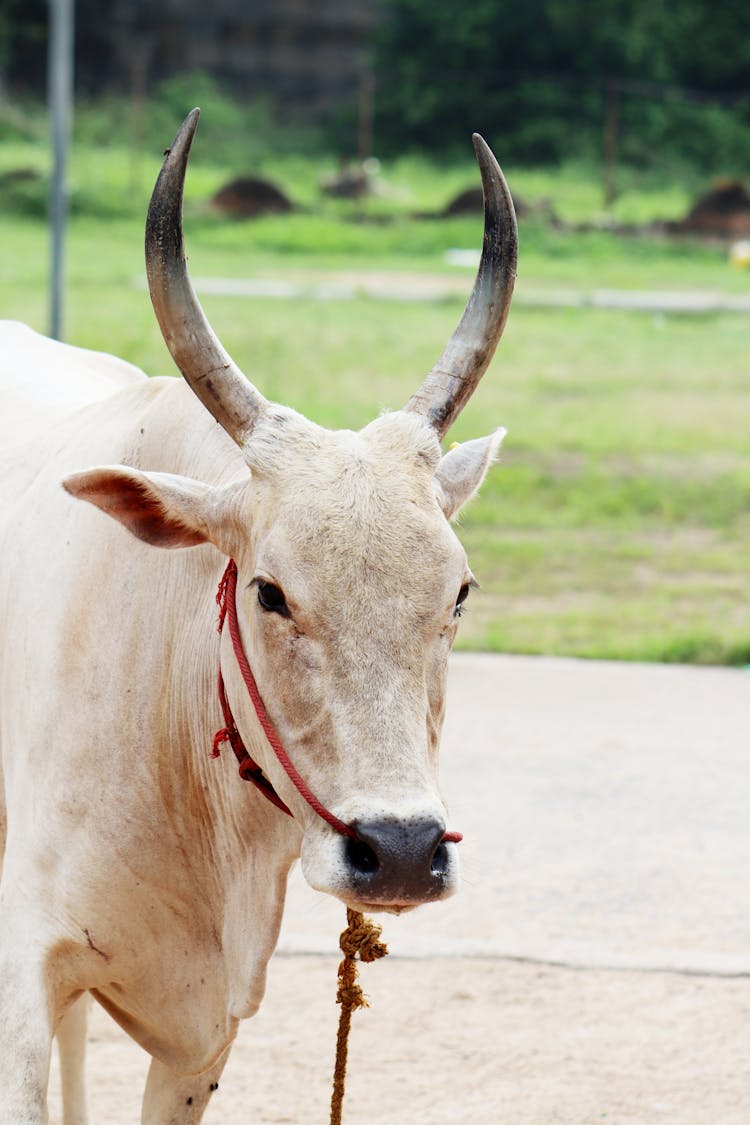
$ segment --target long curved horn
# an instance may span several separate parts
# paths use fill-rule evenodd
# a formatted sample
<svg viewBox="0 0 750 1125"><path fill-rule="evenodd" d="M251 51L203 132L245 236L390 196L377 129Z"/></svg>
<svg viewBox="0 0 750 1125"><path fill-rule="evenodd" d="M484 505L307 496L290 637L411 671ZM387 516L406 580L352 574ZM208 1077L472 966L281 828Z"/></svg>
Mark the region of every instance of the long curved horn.
<svg viewBox="0 0 750 1125"><path fill-rule="evenodd" d="M165 341L175 362L193 391L214 417L238 445L242 446L267 405L262 395L251 385L220 344L209 324L193 289L187 270L182 231L182 206L184 182L189 154L200 112L195 108L183 122L171 148L167 152L150 201L146 227L146 266L152 303Z"/></svg>
<svg viewBox="0 0 750 1125"><path fill-rule="evenodd" d="M483 250L473 290L458 326L441 356L418 390L403 409L426 416L442 439L473 392L490 362L501 337L510 307L517 269L518 236L515 212L509 189L492 152L481 136L474 134L473 141L483 183L485 221Z"/></svg>

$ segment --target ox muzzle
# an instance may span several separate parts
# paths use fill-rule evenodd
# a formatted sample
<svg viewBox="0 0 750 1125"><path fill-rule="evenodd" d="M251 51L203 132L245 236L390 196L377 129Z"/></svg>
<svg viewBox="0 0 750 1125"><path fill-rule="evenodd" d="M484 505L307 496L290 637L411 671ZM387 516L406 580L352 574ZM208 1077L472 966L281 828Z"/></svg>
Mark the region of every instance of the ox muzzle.
<svg viewBox="0 0 750 1125"><path fill-rule="evenodd" d="M354 821L356 838L347 838L343 843L344 856L352 889L360 902L407 905L441 898L446 893L451 865L448 844L445 840L445 825L434 819L422 818L410 821L382 819Z"/></svg>
<svg viewBox="0 0 750 1125"><path fill-rule="evenodd" d="M338 898L353 908L398 913L422 904L447 898L458 890L459 860L455 838L446 838L444 821L431 801L408 810L401 808L398 815L380 808L367 810L360 805L353 816L351 805L336 811L346 816L356 835L345 837L332 832L320 821L309 824L303 838L301 856L303 876L313 888Z"/></svg>

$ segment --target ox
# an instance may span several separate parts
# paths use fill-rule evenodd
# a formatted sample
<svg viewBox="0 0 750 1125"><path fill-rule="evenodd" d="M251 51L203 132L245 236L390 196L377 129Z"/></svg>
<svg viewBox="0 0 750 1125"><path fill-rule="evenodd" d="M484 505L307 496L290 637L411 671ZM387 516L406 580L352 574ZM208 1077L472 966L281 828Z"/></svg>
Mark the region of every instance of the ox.
<svg viewBox="0 0 750 1125"><path fill-rule="evenodd" d="M396 912L452 894L458 882L457 850L438 788L437 761L449 649L473 578L449 521L478 488L500 444L501 430L441 455L440 441L482 376L502 333L514 282L517 236L511 200L495 159L481 138L474 139L485 191L485 241L479 272L464 316L434 369L402 410L379 417L360 432L329 432L289 409L267 402L229 359L203 315L187 274L182 241L182 191L198 110L187 118L167 155L151 201L147 229L147 266L152 299L165 341L184 378L151 378L121 361L45 340L17 324L3 329L2 564L0 615L5 640L0 668L4 856L0 901L0 1125L43 1125L53 1035L59 1036L67 1125L84 1125L85 994L89 992L152 1057L141 1113L148 1125L199 1122L226 1061L239 1021L257 1011L280 924L288 872L298 857L310 885L360 909ZM331 819L311 808L274 755L251 700L228 631L216 631L215 591L229 559L236 563L236 627L271 721L288 755ZM255 761L248 786L240 781L231 751L212 761L212 739L223 722L216 685L219 667L236 734Z"/></svg>

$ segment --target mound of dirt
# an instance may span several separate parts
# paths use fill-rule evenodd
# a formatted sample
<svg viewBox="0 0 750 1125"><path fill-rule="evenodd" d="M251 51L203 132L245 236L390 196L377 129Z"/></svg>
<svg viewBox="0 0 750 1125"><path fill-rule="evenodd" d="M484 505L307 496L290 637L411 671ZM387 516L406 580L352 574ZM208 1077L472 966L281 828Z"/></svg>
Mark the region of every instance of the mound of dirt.
<svg viewBox="0 0 750 1125"><path fill-rule="evenodd" d="M38 183L43 179L42 174L34 168L22 167L8 170L0 174L0 187L11 185Z"/></svg>
<svg viewBox="0 0 750 1125"><path fill-rule="evenodd" d="M441 217L447 218L462 215L482 213L483 209L483 194L481 186L475 186L462 191L447 204L441 213ZM514 194L513 200L517 218L525 217L529 212L529 208Z"/></svg>
<svg viewBox="0 0 750 1125"><path fill-rule="evenodd" d="M750 234L750 194L739 180L723 180L715 183L711 190L697 202L686 217L675 225L675 229L695 233L737 237Z"/></svg>
<svg viewBox="0 0 750 1125"><path fill-rule="evenodd" d="M240 177L231 181L219 190L211 200L211 206L226 215L236 218L251 218L271 214L285 214L294 210L293 205L283 191L271 182L260 178L250 177Z"/></svg>

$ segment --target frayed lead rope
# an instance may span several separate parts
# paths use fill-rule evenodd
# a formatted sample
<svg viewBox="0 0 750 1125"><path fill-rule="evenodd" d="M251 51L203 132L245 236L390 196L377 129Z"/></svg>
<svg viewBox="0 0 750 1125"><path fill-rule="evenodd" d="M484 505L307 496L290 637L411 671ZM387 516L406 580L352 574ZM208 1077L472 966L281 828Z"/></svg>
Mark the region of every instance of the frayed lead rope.
<svg viewBox="0 0 750 1125"><path fill-rule="evenodd" d="M341 933L340 946L344 956L338 970L337 1002L341 1007L338 1027L330 1120L330 1125L340 1125L344 1098L349 1036L352 1012L360 1008L368 1007L369 1003L357 980L357 958L363 962L372 962L388 954L387 946L380 940L382 928L357 911L347 908L347 928Z"/></svg>

